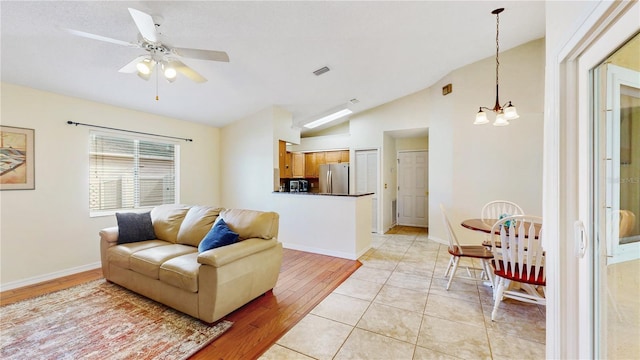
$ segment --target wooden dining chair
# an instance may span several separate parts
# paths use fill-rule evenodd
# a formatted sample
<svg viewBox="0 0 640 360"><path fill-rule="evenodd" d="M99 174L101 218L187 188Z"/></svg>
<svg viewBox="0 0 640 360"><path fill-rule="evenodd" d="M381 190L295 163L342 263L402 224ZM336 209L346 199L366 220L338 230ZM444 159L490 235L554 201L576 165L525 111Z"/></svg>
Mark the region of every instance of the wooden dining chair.
<svg viewBox="0 0 640 360"><path fill-rule="evenodd" d="M448 290L457 271L460 259L462 258L477 259L480 261L482 268L477 268L470 266L466 266L468 276L462 278L476 281L487 280L491 280L490 273L489 260L493 258L492 253L485 247L481 245L460 245L442 204L440 204L440 207L447 234L449 244L448 251L451 256L444 276L449 278L446 288ZM472 275L472 271L482 271L479 276Z"/></svg>
<svg viewBox="0 0 640 360"><path fill-rule="evenodd" d="M523 210L520 206L513 202L504 200L496 200L488 202L484 205L481 211L481 220L492 219L498 219L502 216L523 215L525 214Z"/></svg>
<svg viewBox="0 0 640 360"><path fill-rule="evenodd" d="M533 304L546 305L545 288L546 284L545 261L545 254L542 244L542 219L539 217L523 215L517 215L502 218L493 225L492 233L499 233L499 236L491 236L492 250L494 257L491 262L496 286L493 310L491 316L493 322L503 298L508 298ZM510 288L511 282L518 282L519 286L515 288ZM540 230L536 232L536 223Z"/></svg>

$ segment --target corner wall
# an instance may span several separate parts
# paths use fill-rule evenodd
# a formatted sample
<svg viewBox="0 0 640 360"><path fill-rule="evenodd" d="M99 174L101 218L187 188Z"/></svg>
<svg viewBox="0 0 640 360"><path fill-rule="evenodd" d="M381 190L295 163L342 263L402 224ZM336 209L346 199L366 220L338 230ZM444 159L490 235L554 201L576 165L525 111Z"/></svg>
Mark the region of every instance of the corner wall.
<svg viewBox="0 0 640 360"><path fill-rule="evenodd" d="M242 208L267 211L273 211L274 173L279 169L278 150L278 139L295 143L300 142L299 130L292 128L291 114L281 108L273 106L230 124L221 129L221 151L222 159L220 171L222 178L222 206L229 208Z"/></svg>

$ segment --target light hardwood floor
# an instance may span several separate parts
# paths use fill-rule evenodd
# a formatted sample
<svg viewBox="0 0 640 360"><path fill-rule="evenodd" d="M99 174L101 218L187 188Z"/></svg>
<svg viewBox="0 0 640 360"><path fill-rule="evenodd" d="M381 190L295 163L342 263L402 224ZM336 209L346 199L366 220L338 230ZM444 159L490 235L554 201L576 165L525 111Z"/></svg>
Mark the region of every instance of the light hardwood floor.
<svg viewBox="0 0 640 360"><path fill-rule="evenodd" d="M355 271L361 266L361 262L285 249L282 267L276 288L223 318L234 322L233 327L212 343L195 354L191 359L255 359L270 347L276 340L290 329ZM22 300L38 296L90 281L102 278L101 268L18 289L10 290L0 293L0 304L4 306Z"/></svg>

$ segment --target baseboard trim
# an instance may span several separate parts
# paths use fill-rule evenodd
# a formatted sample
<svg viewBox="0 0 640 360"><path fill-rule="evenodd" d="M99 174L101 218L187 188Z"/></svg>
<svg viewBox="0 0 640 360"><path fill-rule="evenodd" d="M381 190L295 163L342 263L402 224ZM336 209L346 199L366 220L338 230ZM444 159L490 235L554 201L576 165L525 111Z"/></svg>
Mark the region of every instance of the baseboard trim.
<svg viewBox="0 0 640 360"><path fill-rule="evenodd" d="M353 253L349 253L334 251L302 245L290 243L283 243L283 248L294 250L306 252L323 255L341 258L351 260L357 260L360 254ZM367 248L366 250L363 250L363 254L370 249Z"/></svg>
<svg viewBox="0 0 640 360"><path fill-rule="evenodd" d="M9 282L5 284L0 284L0 292L6 291L39 283L52 280L66 276L72 275L86 271L93 270L101 267L101 263L99 262L89 264L77 267L67 269L47 274L37 276L21 280Z"/></svg>
<svg viewBox="0 0 640 360"><path fill-rule="evenodd" d="M428 238L430 240L441 244L444 245L448 246L449 245L448 241L440 238L429 235Z"/></svg>

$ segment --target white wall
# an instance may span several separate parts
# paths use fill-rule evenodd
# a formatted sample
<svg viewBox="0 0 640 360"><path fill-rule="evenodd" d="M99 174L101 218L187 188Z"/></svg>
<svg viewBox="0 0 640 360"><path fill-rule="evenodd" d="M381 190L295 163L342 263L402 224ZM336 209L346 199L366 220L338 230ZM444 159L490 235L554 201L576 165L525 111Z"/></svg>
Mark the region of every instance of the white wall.
<svg viewBox="0 0 640 360"><path fill-rule="evenodd" d="M291 114L284 109L274 106L265 109L247 117L234 122L221 129L221 152L222 158L220 172L223 180L221 190L223 206L229 208L243 208L268 211L274 210L271 194L274 190L275 173L279 167L278 150L278 140L282 140L296 143L300 141L299 131L291 126Z"/></svg>
<svg viewBox="0 0 640 360"><path fill-rule="evenodd" d="M440 203L444 204L453 223L458 223L465 218L478 217L481 208L486 202L497 199L511 200L521 205L527 213L542 215L542 174L545 41L540 39L500 53L500 95L501 105L510 99L518 109L520 118L501 128L489 124L482 126L472 125L478 106L494 107L495 99L495 57L487 58L454 71L430 87L353 116L350 120L350 134L303 138L300 145L292 147L296 152L330 148L381 149L381 182L380 187L383 231L391 224L391 202L397 194L389 185L385 191L383 183L394 184L397 175L392 173L396 165L397 141L384 135L388 131L429 128L429 232L432 239L444 242L446 238L439 208ZM460 236L472 242L482 242L482 236L456 228ZM441 87L453 83L453 92L446 96L442 96Z"/></svg>
<svg viewBox="0 0 640 360"><path fill-rule="evenodd" d="M219 184L219 130L208 126L139 112L9 84L2 83L1 122L5 125L35 129L35 190L0 191L0 260L0 283L3 289L40 281L97 266L99 259L98 231L103 227L116 225L115 216L89 218L88 170L89 166L88 149L90 128L65 124L71 121L194 139L193 142L178 141L181 147L181 202L196 204L220 204Z"/></svg>

